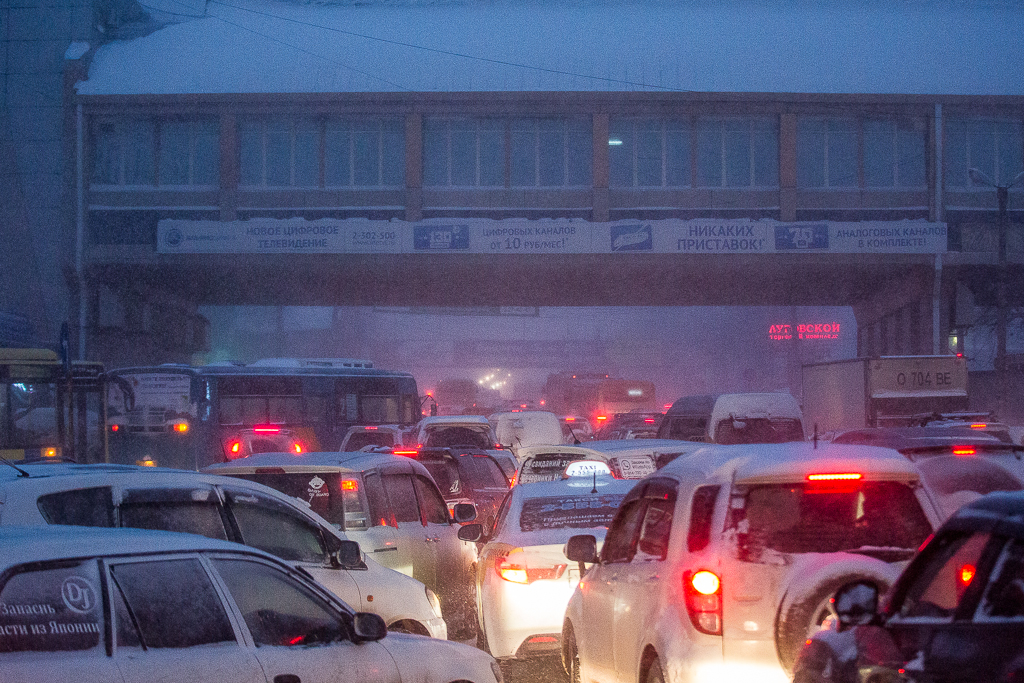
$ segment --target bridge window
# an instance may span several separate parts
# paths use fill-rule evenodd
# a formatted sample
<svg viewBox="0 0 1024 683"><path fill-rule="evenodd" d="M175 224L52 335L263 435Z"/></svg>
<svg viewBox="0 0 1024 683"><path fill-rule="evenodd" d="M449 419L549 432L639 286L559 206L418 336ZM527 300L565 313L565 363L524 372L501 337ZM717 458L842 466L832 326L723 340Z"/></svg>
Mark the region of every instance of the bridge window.
<svg viewBox="0 0 1024 683"><path fill-rule="evenodd" d="M697 160L698 182L701 187L779 187L778 124L776 118L702 118L697 120Z"/></svg>
<svg viewBox="0 0 1024 683"><path fill-rule="evenodd" d="M205 117L196 119L172 118L145 118L118 120L99 119L92 125L92 185L125 186L216 186L219 178L219 131L217 118Z"/></svg>
<svg viewBox="0 0 1024 683"><path fill-rule="evenodd" d="M968 188L973 186L968 174L968 169L976 168L984 173L997 185L1008 185L1024 168L1024 138L1020 121L973 118L949 118L946 124L945 155L945 184L952 188Z"/></svg>
<svg viewBox="0 0 1024 683"><path fill-rule="evenodd" d="M92 129L93 154L92 183L102 185L153 185L155 181L155 124L154 120L135 119L116 121L101 120L95 123Z"/></svg>
<svg viewBox="0 0 1024 683"><path fill-rule="evenodd" d="M797 177L799 187L830 188L859 186L858 173L858 135L856 119L801 118L797 125Z"/></svg>
<svg viewBox="0 0 1024 683"><path fill-rule="evenodd" d="M926 167L926 125L924 120L900 117L887 119L864 119L863 124L864 186L871 188L925 188L927 184Z"/></svg>
<svg viewBox="0 0 1024 683"><path fill-rule="evenodd" d="M926 125L923 119L900 117L860 119L853 118L801 117L797 124L797 186L804 188L924 188L926 184Z"/></svg>
<svg viewBox="0 0 1024 683"><path fill-rule="evenodd" d="M424 185L431 186L481 187L550 187L591 185L592 135L590 121L581 119L529 118L512 119L492 118L427 118L424 122L424 144L423 161Z"/></svg>
<svg viewBox="0 0 1024 683"><path fill-rule="evenodd" d="M405 148L404 125L402 119L328 119L325 128L325 185L330 186L404 186Z"/></svg>
<svg viewBox="0 0 1024 683"><path fill-rule="evenodd" d="M691 137L693 129L690 119L611 119L609 130L609 161L610 183L613 187L688 187L692 185Z"/></svg>
<svg viewBox="0 0 1024 683"><path fill-rule="evenodd" d="M392 187L404 185L405 146L403 122L398 118L373 119L338 117L297 117L279 116L247 119L240 122L240 172L242 185L252 187Z"/></svg>

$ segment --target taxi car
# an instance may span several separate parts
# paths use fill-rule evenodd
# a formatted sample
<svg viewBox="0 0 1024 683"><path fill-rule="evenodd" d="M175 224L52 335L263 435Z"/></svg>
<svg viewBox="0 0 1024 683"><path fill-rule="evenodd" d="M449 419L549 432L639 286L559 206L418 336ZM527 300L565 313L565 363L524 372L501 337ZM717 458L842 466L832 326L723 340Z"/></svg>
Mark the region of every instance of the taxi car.
<svg viewBox="0 0 1024 683"><path fill-rule="evenodd" d="M233 543L188 534L136 529L107 529L50 526L0 528L0 606L0 666L5 682L41 683L74 678L77 683L143 683L154 679L180 681L216 680L220 683L323 683L340 680L357 680L372 683L454 682L501 683L497 662L480 650L456 643L406 634L389 634L380 615L355 611L304 572L267 553Z"/></svg>
<svg viewBox="0 0 1024 683"><path fill-rule="evenodd" d="M556 655L560 652L561 628L567 603L579 579L580 567L566 558L563 547L570 536L584 529L600 541L620 502L635 482L613 479L605 463L580 461L568 464L559 480L514 487L503 500L493 527L485 530L480 524L468 524L460 530L460 538L484 543L477 562L476 581L479 620L478 643L498 659Z"/></svg>
<svg viewBox="0 0 1024 683"><path fill-rule="evenodd" d="M322 452L297 455L283 453L254 455L242 460L209 466L202 471L258 482L302 501L351 539L357 541L368 555L383 565L419 580L439 596L450 638L463 640L474 637L476 626L475 601L472 592L472 564L475 559L475 547L458 540L458 524L474 520L477 512L471 504L457 504L450 514L443 497L427 469L413 458L387 453L361 452L347 453Z"/></svg>
<svg viewBox="0 0 1024 683"><path fill-rule="evenodd" d="M1020 681L1024 674L1024 493L998 493L986 495L958 510L924 545L890 590L886 604L879 610L880 586L864 581L847 583L836 592L832 602L837 618L829 621L829 627L812 636L801 651L795 664L794 680L800 683L858 683L862 681L913 681L923 683L968 683Z"/></svg>
<svg viewBox="0 0 1024 683"><path fill-rule="evenodd" d="M390 628L445 639L448 632L436 594L420 582L365 557L356 542L297 500L259 484L191 471L123 465L39 463L0 469L0 526L50 524L101 527L126 527L185 532L242 543L274 554L304 570L354 608L379 614Z"/></svg>
<svg viewBox="0 0 1024 683"><path fill-rule="evenodd" d="M562 633L562 657L571 680L608 683L747 681L784 681L803 642L826 618L828 599L839 585L864 577L887 587L940 520L913 464L894 450L872 447L787 443L708 446L681 456L636 484L621 504L598 555L593 535L583 534L569 538L566 555L571 561L594 562L569 601Z"/></svg>

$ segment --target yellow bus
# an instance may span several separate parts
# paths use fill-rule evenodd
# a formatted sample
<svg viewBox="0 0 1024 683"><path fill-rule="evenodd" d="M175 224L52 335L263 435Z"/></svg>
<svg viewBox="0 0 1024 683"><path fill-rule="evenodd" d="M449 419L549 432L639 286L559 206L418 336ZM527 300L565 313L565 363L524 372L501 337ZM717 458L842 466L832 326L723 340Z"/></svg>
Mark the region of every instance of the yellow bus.
<svg viewBox="0 0 1024 683"><path fill-rule="evenodd" d="M87 361L65 361L50 349L14 348L0 348L0 456L9 461L60 460L84 463L107 461L105 405L103 400L104 369L102 363Z"/></svg>

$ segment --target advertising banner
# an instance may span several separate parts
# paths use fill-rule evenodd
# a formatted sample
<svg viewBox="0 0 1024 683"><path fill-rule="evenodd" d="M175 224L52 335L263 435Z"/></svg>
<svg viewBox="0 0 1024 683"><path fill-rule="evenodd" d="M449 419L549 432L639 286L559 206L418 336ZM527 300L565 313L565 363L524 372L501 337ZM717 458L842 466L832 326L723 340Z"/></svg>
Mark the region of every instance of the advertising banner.
<svg viewBox="0 0 1024 683"><path fill-rule="evenodd" d="M839 253L944 253L947 249L947 224L924 221L798 222L698 219L691 220L623 221L596 223L578 219L433 219L416 222L357 219L260 219L227 222L168 219L159 221L157 252L165 254L207 253L323 254L482 253L530 255L541 254L677 253L700 254Z"/></svg>

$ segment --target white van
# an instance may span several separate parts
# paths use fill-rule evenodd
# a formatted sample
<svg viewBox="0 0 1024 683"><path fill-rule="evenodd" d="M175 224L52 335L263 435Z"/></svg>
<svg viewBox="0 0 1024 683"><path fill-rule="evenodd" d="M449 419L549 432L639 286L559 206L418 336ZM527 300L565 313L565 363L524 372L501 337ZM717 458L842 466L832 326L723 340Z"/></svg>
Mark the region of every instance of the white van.
<svg viewBox="0 0 1024 683"><path fill-rule="evenodd" d="M781 443L805 440L802 412L795 398L787 392L770 392L766 393L740 393L683 397L674 402L665 415L658 430L658 438L728 444L755 443Z"/></svg>
<svg viewBox="0 0 1024 683"><path fill-rule="evenodd" d="M560 420L554 413L546 411L524 411L520 412L501 412L490 415L488 419L494 430L498 443L509 449L521 460L518 449L534 446L562 444L563 440L562 427Z"/></svg>

